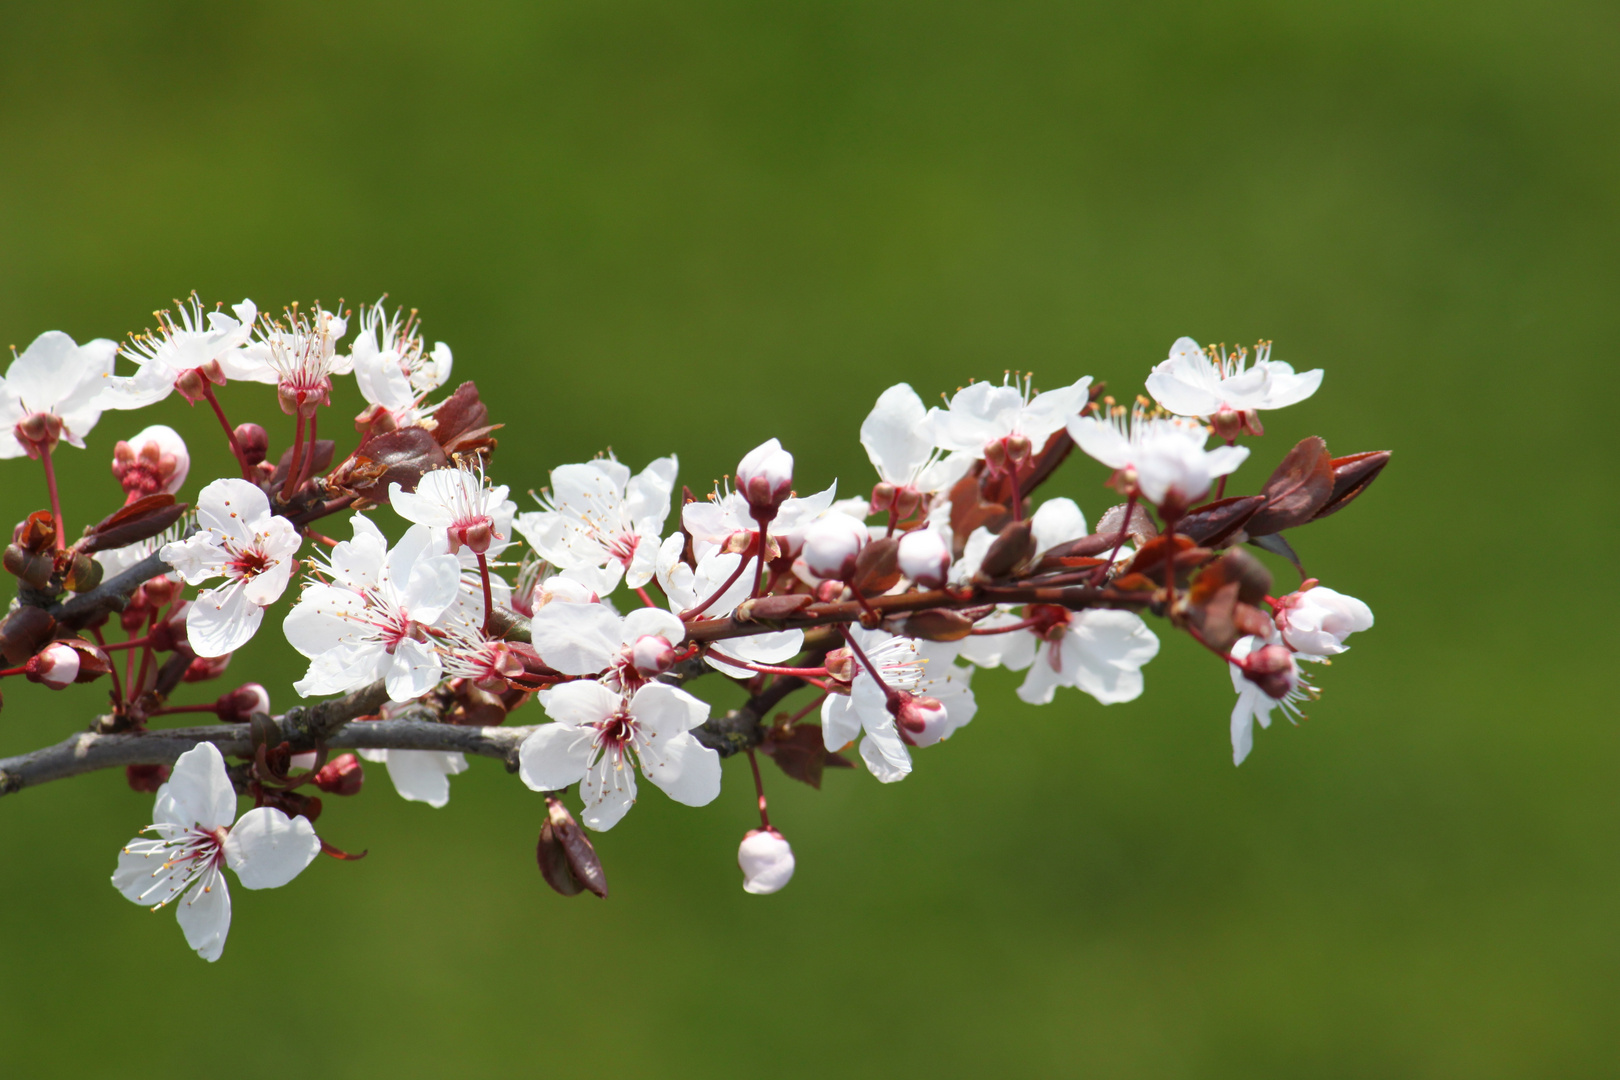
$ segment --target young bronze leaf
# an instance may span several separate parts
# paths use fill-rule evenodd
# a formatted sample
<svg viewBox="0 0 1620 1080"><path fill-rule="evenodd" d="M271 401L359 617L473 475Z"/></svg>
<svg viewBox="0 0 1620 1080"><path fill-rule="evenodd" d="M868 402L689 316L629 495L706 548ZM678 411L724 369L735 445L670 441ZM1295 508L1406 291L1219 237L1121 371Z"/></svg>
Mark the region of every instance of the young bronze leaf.
<svg viewBox="0 0 1620 1080"><path fill-rule="evenodd" d="M1338 511L1361 494L1381 472L1390 459L1390 451L1378 451L1357 454L1335 459L1331 462L1333 473L1333 489L1330 498L1317 512L1313 520L1318 520Z"/></svg>
<svg viewBox="0 0 1620 1080"><path fill-rule="evenodd" d="M1308 522L1331 497L1334 486L1332 460L1322 439L1312 436L1303 440L1292 449L1266 483L1261 493L1266 499L1265 505L1250 518L1245 527L1251 537L1271 534Z"/></svg>
<svg viewBox="0 0 1620 1080"><path fill-rule="evenodd" d="M1177 531L1202 545L1216 547L1231 539L1268 501L1264 495L1227 498L1207 505L1183 517L1177 524Z"/></svg>
<svg viewBox="0 0 1620 1080"><path fill-rule="evenodd" d="M398 482L405 491L414 491L422 475L432 469L446 466L449 462L432 433L421 427L410 427L369 436L331 479L334 485L373 502L388 501L390 484Z"/></svg>
<svg viewBox="0 0 1620 1080"><path fill-rule="evenodd" d="M75 546L79 552L86 554L123 547L158 535L181 518L189 508L189 504L175 502L174 497L168 494L155 494L141 498L100 522Z"/></svg>

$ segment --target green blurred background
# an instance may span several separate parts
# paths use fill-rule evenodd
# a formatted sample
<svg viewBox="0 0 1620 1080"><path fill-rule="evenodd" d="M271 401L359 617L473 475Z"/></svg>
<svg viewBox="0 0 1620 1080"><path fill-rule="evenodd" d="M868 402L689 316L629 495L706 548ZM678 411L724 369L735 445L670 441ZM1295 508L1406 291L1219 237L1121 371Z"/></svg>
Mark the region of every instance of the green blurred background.
<svg viewBox="0 0 1620 1080"><path fill-rule="evenodd" d="M798 454L801 490L837 477L854 494L873 480L855 431L880 389L904 378L926 396L1019 367L1048 387L1090 372L1130 395L1175 338L1276 342L1276 357L1328 372L1318 397L1278 414L1237 486L1254 486L1294 439L1319 432L1337 453L1392 448L1394 465L1353 510L1294 536L1312 571L1374 606L1379 624L1327 672L1309 724L1265 731L1241 770L1229 761L1227 672L1168 634L1141 701L1105 709L1070 690L1044 710L1020 704L1007 677L981 677L979 719L892 788L859 773L834 774L819 793L767 773L777 819L798 852L798 878L777 897L745 896L733 858L753 811L745 764L731 761L719 801L692 811L651 792L600 844L614 892L607 902L551 895L532 864L540 801L492 762L477 761L442 811L400 801L378 768L360 799L330 801L321 831L368 860L318 863L286 890L233 893L237 913L223 961L208 966L186 949L171 914L147 915L108 886L116 852L151 809L112 772L29 791L0 803L0 1055L13 1076L615 1076L1584 1077L1620 1072L1620 854L1610 680L1614 361L1608 353L1620 274L1617 14L1609 3L1251 3L471 3L6 5L0 23L0 330L20 347L46 329L117 338L193 287L209 301L392 300L417 308L506 424L495 472L518 493L609 445L633 466L673 450L697 490L771 434ZM53 695L8 679L0 754L64 738L97 708L98 687ZM63 450L68 517L82 523L116 499L109 449L149 417L109 413L86 451ZM199 700L253 676L289 705L296 657L267 632ZM209 416L174 400L152 412L192 438L199 483L228 471ZM0 495L5 522L43 504L36 468L10 462ZM1060 484L1095 517L1109 502L1101 470L1076 462ZM276 415L267 391L231 386L225 404L241 417ZM326 430L355 411L351 387Z"/></svg>

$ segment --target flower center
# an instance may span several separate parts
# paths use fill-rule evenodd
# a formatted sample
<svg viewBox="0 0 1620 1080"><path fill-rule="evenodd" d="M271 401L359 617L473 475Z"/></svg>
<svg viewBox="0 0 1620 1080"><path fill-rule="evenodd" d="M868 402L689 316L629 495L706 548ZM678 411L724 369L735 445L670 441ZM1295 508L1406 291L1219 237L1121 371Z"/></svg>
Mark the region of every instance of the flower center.
<svg viewBox="0 0 1620 1080"><path fill-rule="evenodd" d="M230 575L244 581L248 581L267 571L273 565L273 560L256 546L236 552L227 565L227 570Z"/></svg>

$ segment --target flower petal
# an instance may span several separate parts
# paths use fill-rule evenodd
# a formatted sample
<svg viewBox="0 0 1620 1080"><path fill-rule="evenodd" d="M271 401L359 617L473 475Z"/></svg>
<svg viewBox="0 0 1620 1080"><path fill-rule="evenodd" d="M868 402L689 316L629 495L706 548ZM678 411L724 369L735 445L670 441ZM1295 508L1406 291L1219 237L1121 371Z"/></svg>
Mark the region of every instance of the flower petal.
<svg viewBox="0 0 1620 1080"><path fill-rule="evenodd" d="M231 921L231 904L228 887L223 874L216 868L204 874L179 903L176 909L177 919L188 944L204 959L210 962L216 961L222 953Z"/></svg>
<svg viewBox="0 0 1620 1080"><path fill-rule="evenodd" d="M539 725L519 746L519 775L524 784L536 791L559 790L581 780L586 774L594 750L595 730L562 723Z"/></svg>
<svg viewBox="0 0 1620 1080"><path fill-rule="evenodd" d="M321 852L320 842L310 822L302 815L290 818L281 810L271 807L259 807L246 812L227 835L224 845L226 863L236 872L243 886L249 889L275 888L286 884L299 874Z"/></svg>

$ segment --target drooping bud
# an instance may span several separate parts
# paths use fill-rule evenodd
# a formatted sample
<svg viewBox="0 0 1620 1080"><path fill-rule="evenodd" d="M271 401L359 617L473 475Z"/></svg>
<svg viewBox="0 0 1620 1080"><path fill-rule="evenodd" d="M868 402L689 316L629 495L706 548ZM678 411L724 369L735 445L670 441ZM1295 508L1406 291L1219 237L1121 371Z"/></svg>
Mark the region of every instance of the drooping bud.
<svg viewBox="0 0 1620 1080"><path fill-rule="evenodd" d="M834 684L834 692L846 692L856 673L856 662L851 648L843 647L828 652L824 660L824 664ZM841 688L836 684L843 684Z"/></svg>
<svg viewBox="0 0 1620 1080"><path fill-rule="evenodd" d="M344 796L351 796L359 793L363 784L363 768L354 754L345 754L329 762L316 773L313 782L320 790L329 794Z"/></svg>
<svg viewBox="0 0 1620 1080"><path fill-rule="evenodd" d="M737 489L748 502L756 517L768 520L774 517L777 509L791 492L794 463L792 455L781 447L779 440L773 438L746 454L738 466L736 475Z"/></svg>
<svg viewBox="0 0 1620 1080"><path fill-rule="evenodd" d="M904 576L924 588L939 588L945 583L951 560L951 550L941 534L930 528L920 528L904 534L899 540L899 568Z"/></svg>
<svg viewBox="0 0 1620 1080"><path fill-rule="evenodd" d="M1285 698L1299 682L1298 670L1292 653L1285 645L1270 644L1255 650L1242 660L1242 668L1245 676L1269 696L1275 699Z"/></svg>
<svg viewBox="0 0 1620 1080"><path fill-rule="evenodd" d="M642 635L629 648L630 661L636 672L649 680L666 672L673 666L675 659L675 650L665 638L659 635Z"/></svg>
<svg viewBox="0 0 1620 1080"><path fill-rule="evenodd" d="M171 773L171 767L164 764L126 765L126 781L131 789L137 792L154 793L168 780Z"/></svg>
<svg viewBox="0 0 1620 1080"><path fill-rule="evenodd" d="M897 693L897 700L892 710L904 739L913 745L923 747L934 745L949 734L948 715L942 703L933 697L915 695L902 691Z"/></svg>
<svg viewBox="0 0 1620 1080"><path fill-rule="evenodd" d="M738 862L744 876L743 889L750 894L763 895L777 892L788 884L795 870L795 859L790 845L779 831L772 828L750 830L743 839L738 849Z"/></svg>
<svg viewBox="0 0 1620 1080"><path fill-rule="evenodd" d="M247 723L255 713L269 714L271 703L268 693L262 685L255 683L247 683L219 697L214 706L216 713L222 721L229 723Z"/></svg>
<svg viewBox="0 0 1620 1080"><path fill-rule="evenodd" d="M539 869L548 885L561 895L571 896L587 890L602 898L606 898L607 890L603 868L588 838L559 800L552 796L547 796L548 817L539 835L536 852Z"/></svg>
<svg viewBox="0 0 1620 1080"><path fill-rule="evenodd" d="M238 425L234 432L238 444L248 465L253 466L265 461L268 455L268 436L266 430L260 425L251 422Z"/></svg>
<svg viewBox="0 0 1620 1080"><path fill-rule="evenodd" d="M865 524L845 514L830 513L814 523L804 534L804 548L802 556L809 571L818 578L844 580L853 573L857 556L871 537Z"/></svg>
<svg viewBox="0 0 1620 1080"><path fill-rule="evenodd" d="M112 472L126 493L128 501L159 493L175 494L183 484L189 472L190 460L186 445L179 434L166 425L151 425L127 441L120 441L115 446Z"/></svg>
<svg viewBox="0 0 1620 1080"><path fill-rule="evenodd" d="M54 690L60 690L74 683L80 671L80 657L78 652L63 642L53 642L28 660L24 667L24 674L29 681L42 684Z"/></svg>

